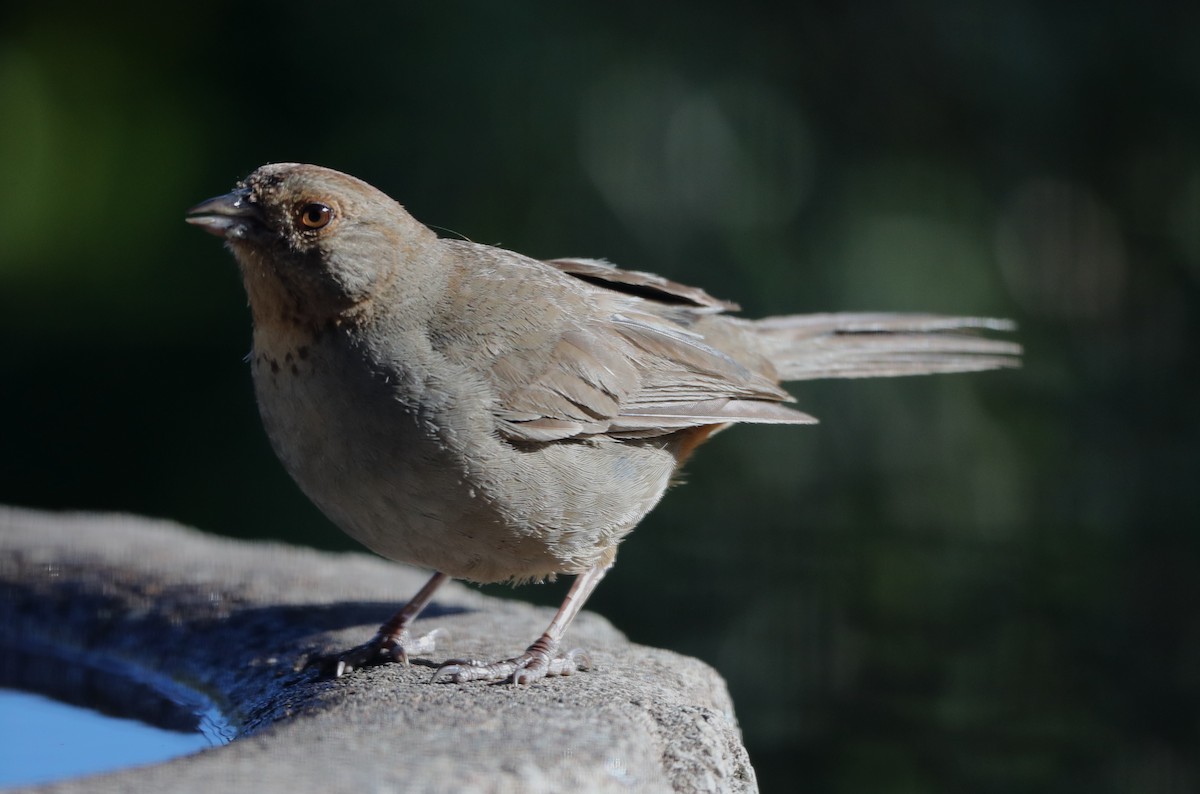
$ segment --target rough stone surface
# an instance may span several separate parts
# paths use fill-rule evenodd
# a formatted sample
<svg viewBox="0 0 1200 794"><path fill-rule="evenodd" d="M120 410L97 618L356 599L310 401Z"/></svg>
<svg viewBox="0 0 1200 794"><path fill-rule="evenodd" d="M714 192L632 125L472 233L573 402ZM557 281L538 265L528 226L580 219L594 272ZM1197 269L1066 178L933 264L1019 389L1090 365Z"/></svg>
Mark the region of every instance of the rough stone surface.
<svg viewBox="0 0 1200 794"><path fill-rule="evenodd" d="M112 668L140 671L139 678L175 681L207 695L234 721L239 738L227 745L165 763L37 787L40 792L212 792L216 791L369 792L756 791L756 785L725 685L713 670L697 660L633 644L597 615L582 613L568 634L568 644L587 648L596 669L530 686L429 684L430 667L390 665L356 672L341 680L322 679L301 664L308 655L360 643L426 580L427 573L360 554L331 554L281 545L223 540L167 522L122 515L54 514L0 507L0 651L35 654L33 669L53 678L90 674L101 681ZM547 625L553 611L491 598L455 583L442 588L416 628L444 628L451 640L430 657L437 662L455 656L494 658L516 654Z"/></svg>

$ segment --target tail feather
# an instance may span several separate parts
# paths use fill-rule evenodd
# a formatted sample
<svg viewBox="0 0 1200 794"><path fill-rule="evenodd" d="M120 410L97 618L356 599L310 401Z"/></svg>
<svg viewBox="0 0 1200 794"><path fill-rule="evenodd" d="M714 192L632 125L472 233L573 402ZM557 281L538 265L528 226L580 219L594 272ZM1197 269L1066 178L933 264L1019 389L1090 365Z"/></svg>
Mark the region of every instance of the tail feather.
<svg viewBox="0 0 1200 794"><path fill-rule="evenodd" d="M1016 326L1008 320L923 314L836 313L772 317L753 322L756 333L782 381L834 378L876 377L975 371L1019 366L1020 344L982 336L983 331L1012 331Z"/></svg>

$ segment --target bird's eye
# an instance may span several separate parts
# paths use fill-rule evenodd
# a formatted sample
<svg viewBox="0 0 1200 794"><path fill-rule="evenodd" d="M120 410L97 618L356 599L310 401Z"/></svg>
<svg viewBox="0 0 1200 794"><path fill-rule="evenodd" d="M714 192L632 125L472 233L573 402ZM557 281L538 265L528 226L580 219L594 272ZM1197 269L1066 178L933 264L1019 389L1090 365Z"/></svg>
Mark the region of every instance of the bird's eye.
<svg viewBox="0 0 1200 794"><path fill-rule="evenodd" d="M331 221L333 212L329 206L318 202L304 204L300 209L298 215L299 224L304 228L314 230L323 228Z"/></svg>

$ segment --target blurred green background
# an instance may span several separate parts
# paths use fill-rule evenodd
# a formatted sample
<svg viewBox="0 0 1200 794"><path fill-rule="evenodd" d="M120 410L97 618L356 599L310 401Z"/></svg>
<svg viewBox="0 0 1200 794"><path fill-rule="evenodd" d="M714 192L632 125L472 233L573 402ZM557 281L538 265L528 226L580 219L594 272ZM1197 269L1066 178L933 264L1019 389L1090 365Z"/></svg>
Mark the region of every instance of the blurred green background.
<svg viewBox="0 0 1200 794"><path fill-rule="evenodd" d="M986 791L1189 792L1200 789L1200 499L1196 482L1200 434L1200 4L1119 2L603 3L209 3L9 4L0 12L0 337L2 343L0 501L23 505L128 511L168 517L218 533L352 549L292 485L265 445L244 362L250 326L236 266L215 240L183 224L183 211L267 161L302 160L342 169L385 189L430 226L538 256L595 256L703 286L755 315L828 310L922 310L1015 317L1028 355L1022 371L903 380L805 383L792 390L822 424L810 429L740 428L718 436L689 465L687 481L634 534L590 605L639 641L702 657L727 677L763 789L862 792ZM517 589L515 597L557 602L562 584Z"/></svg>

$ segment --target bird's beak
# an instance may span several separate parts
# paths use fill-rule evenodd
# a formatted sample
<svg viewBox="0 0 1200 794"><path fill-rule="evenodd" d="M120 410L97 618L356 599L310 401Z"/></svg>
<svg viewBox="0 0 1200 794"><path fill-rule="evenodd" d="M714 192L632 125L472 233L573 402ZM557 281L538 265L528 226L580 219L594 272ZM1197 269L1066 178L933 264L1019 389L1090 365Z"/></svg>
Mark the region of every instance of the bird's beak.
<svg viewBox="0 0 1200 794"><path fill-rule="evenodd" d="M240 240L254 235L262 230L261 217L256 206L249 201L250 193L249 188L238 188L227 194L209 199L191 208L185 221L199 227L212 234L230 240Z"/></svg>

